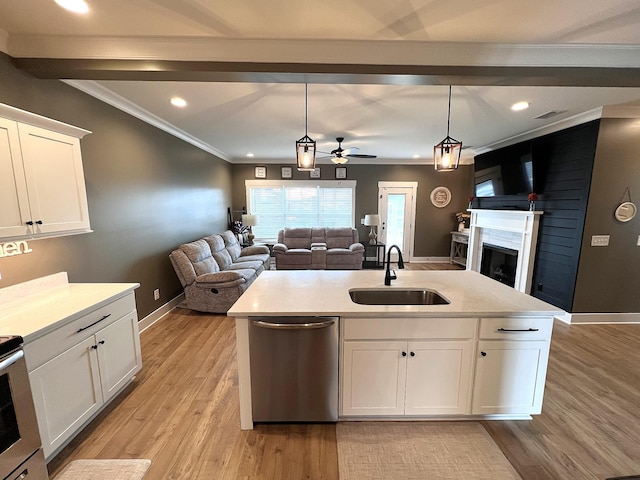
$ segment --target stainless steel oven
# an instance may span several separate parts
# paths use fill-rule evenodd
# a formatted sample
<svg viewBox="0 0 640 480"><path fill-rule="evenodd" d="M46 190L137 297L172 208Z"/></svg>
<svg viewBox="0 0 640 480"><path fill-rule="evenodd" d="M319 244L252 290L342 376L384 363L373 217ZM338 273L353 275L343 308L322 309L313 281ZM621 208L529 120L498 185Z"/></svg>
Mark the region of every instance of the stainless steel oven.
<svg viewBox="0 0 640 480"><path fill-rule="evenodd" d="M17 336L0 337L0 478L4 480L48 480L46 465L41 449L41 444L27 370L22 348L22 338Z"/></svg>

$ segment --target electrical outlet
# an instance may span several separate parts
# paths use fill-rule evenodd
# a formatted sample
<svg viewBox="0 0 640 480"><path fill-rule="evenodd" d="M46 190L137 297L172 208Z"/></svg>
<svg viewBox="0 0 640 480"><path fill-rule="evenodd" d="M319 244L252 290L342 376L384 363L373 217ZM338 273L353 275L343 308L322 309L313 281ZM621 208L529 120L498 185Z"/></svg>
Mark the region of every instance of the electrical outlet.
<svg viewBox="0 0 640 480"><path fill-rule="evenodd" d="M610 235L593 235L591 239L591 246L608 246L609 244Z"/></svg>
<svg viewBox="0 0 640 480"><path fill-rule="evenodd" d="M160 292L159 289L155 289L153 292L154 300L159 300L160 296Z"/></svg>

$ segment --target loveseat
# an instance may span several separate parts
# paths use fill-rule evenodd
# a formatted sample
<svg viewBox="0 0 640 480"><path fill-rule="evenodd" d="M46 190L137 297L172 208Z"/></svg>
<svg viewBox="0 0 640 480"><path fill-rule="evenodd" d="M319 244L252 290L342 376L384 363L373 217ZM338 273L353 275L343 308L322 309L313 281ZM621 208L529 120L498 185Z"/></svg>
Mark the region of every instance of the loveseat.
<svg viewBox="0 0 640 480"><path fill-rule="evenodd" d="M277 270L319 269L338 270L350 270L361 269L364 252L364 247L358 240L358 230L350 227L339 228L317 227L309 228L286 228L278 232L278 242L273 247Z"/></svg>
<svg viewBox="0 0 640 480"><path fill-rule="evenodd" d="M184 289L186 307L197 311L217 313L225 313L263 270L269 268L270 256L268 246L259 246L241 247L234 233L228 230L220 234L214 234L192 242L181 245L168 256Z"/></svg>

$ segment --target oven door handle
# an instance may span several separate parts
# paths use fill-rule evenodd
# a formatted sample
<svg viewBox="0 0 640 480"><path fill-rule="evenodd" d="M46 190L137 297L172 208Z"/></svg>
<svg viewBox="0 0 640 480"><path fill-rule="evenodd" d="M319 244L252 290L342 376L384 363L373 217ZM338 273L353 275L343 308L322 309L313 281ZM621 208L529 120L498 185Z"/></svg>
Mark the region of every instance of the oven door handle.
<svg viewBox="0 0 640 480"><path fill-rule="evenodd" d="M19 360L24 357L24 354L23 350L19 350L2 361L0 363L0 373L6 369L8 368Z"/></svg>

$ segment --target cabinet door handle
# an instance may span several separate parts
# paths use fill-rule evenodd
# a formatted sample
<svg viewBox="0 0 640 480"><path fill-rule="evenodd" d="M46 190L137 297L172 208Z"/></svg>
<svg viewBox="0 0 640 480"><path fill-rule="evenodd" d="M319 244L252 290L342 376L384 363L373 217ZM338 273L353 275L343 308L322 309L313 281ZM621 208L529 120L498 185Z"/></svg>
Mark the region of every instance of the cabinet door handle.
<svg viewBox="0 0 640 480"><path fill-rule="evenodd" d="M26 225L31 226L35 225L34 224L34 222L32 221L28 221L27 220Z"/></svg>
<svg viewBox="0 0 640 480"><path fill-rule="evenodd" d="M76 333L79 333L85 330L90 328L95 325L99 323L107 318L111 316L111 314L107 314L95 322L85 327L80 327L82 328L78 329Z"/></svg>
<svg viewBox="0 0 640 480"><path fill-rule="evenodd" d="M498 328L497 331L500 332L536 332L540 330L538 328L518 329L512 329Z"/></svg>
<svg viewBox="0 0 640 480"><path fill-rule="evenodd" d="M484 357L488 354L487 353L483 351L481 351L481 356Z"/></svg>
<svg viewBox="0 0 640 480"><path fill-rule="evenodd" d="M43 221L41 220L37 220L35 223L39 225L42 225L43 223Z"/></svg>
<svg viewBox="0 0 640 480"><path fill-rule="evenodd" d="M402 354L403 357L406 357L407 355L407 353L403 351Z"/></svg>
<svg viewBox="0 0 640 480"><path fill-rule="evenodd" d="M410 356L413 357L415 357L415 352L410 352Z"/></svg>
<svg viewBox="0 0 640 480"><path fill-rule="evenodd" d="M98 346L97 345L93 345L92 344L91 349L97 350Z"/></svg>
<svg viewBox="0 0 640 480"><path fill-rule="evenodd" d="M105 344L105 340L102 340L98 342L100 344L98 345L103 345Z"/></svg>

